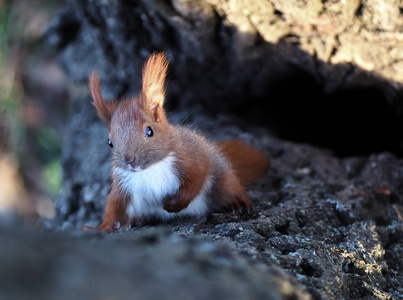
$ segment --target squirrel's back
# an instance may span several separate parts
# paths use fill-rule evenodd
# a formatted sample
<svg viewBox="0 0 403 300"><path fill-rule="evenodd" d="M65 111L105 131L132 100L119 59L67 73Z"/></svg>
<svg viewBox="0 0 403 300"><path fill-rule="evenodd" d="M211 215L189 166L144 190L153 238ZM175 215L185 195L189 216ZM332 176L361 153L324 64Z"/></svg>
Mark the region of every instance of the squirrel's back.
<svg viewBox="0 0 403 300"><path fill-rule="evenodd" d="M239 140L228 140L226 141L220 141L216 143L220 150L223 154L229 161L239 180L241 184L245 187L252 184L260 178L269 166L269 159L261 152L250 145L246 143Z"/></svg>
<svg viewBox="0 0 403 300"><path fill-rule="evenodd" d="M269 167L269 160L265 154L245 142L238 140L230 140L214 142L208 140L196 131L182 126L175 126L180 134L182 143L182 152L186 152L188 157L195 163L208 165L212 164L220 168L230 168L234 171L242 186L246 187L258 180Z"/></svg>

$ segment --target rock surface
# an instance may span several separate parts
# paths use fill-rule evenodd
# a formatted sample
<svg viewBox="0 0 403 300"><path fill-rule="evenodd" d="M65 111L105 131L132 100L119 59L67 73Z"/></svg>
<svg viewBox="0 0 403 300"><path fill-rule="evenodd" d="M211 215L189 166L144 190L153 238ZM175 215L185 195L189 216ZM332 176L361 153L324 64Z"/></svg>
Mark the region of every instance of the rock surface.
<svg viewBox="0 0 403 300"><path fill-rule="evenodd" d="M269 268L261 264L252 264L227 247L218 245L206 239L196 238L184 240L161 228L140 231L133 235L116 235L105 238L100 235L71 236L59 233L40 233L26 229L15 230L5 224L0 224L0 240L3 245L0 250L0 258L2 265L0 276L0 299L164 299L311 299L308 294L286 274L277 268ZM22 242L26 247L21 247Z"/></svg>
<svg viewBox="0 0 403 300"><path fill-rule="evenodd" d="M246 256L246 262L238 265L238 254L229 264L231 269L239 265L244 281L233 275L229 275L240 296L265 297L269 289L260 291L259 284L271 287L276 278L283 278L291 294L273 291L273 297L327 299L403 299L403 217L403 160L385 149L401 155L402 122L401 53L402 15L399 1L268 1L99 1L71 0L58 16L46 34L48 43L60 53L60 61L70 78L82 85L93 68L100 72L105 99L131 95L139 88L142 63L153 50L166 50L171 61L168 91L168 107L172 122L193 125L213 139L241 138L265 152L271 159L271 170L248 192L256 207L252 215L237 216L217 214L209 218L177 220L168 224L167 239L158 240L147 248L149 252L170 248L173 262L185 249L203 249L202 237L208 239L208 247L228 249ZM101 221L104 202L109 189L109 150L106 144L107 130L96 116L87 92L72 103L72 115L64 148L64 185L56 203L57 217L47 225L53 230L77 231L83 224L96 226ZM63 234L61 244L78 243L71 247L74 258L86 264L93 249L107 248L99 257L110 257L114 251L141 251L142 229L134 229L121 236L134 241L128 246L112 237L102 238L93 246L90 238L75 240ZM124 276L139 276L126 269L137 264L127 254L117 267ZM195 274L194 284L205 275L195 267L188 274ZM306 141L333 148L335 152L295 141ZM212 264L222 266L214 250L211 254ZM256 270L252 262L266 265L266 271ZM266 283L253 277L253 272L268 278ZM224 268L211 278L226 278ZM294 143L277 138L274 134L293 138ZM174 244L170 239L179 235L185 240ZM197 264L197 256L191 256L189 264ZM162 286L169 284L155 274ZM87 252L75 252L83 244ZM61 273L67 267L65 263L58 267ZM41 240L41 235L34 235L33 240ZM156 263L145 261L144 267ZM80 272L72 267L68 272Z"/></svg>

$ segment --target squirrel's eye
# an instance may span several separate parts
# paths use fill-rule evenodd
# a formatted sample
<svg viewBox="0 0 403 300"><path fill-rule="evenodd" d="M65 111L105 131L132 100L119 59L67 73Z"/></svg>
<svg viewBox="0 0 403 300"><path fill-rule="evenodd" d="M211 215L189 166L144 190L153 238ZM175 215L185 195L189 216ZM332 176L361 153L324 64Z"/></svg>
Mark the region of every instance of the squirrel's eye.
<svg viewBox="0 0 403 300"><path fill-rule="evenodd" d="M146 129L146 133L145 131L146 135L144 136L148 137L152 137L153 135L153 131L151 127L149 125Z"/></svg>
<svg viewBox="0 0 403 300"><path fill-rule="evenodd" d="M111 140L109 138L108 141L108 145L112 148L113 148L113 144Z"/></svg>

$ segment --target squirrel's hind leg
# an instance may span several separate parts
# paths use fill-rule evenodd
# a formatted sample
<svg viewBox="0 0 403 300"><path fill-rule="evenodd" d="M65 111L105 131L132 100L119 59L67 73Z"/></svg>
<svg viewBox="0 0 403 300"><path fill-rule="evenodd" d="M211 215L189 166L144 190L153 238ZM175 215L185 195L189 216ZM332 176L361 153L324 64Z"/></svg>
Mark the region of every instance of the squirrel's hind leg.
<svg viewBox="0 0 403 300"><path fill-rule="evenodd" d="M212 200L216 202L212 206L214 212L233 212L233 213L245 211L249 213L253 210L253 202L247 197L246 192L244 188L240 183L238 179L234 173L230 172L223 172L217 182L216 191L216 199Z"/></svg>

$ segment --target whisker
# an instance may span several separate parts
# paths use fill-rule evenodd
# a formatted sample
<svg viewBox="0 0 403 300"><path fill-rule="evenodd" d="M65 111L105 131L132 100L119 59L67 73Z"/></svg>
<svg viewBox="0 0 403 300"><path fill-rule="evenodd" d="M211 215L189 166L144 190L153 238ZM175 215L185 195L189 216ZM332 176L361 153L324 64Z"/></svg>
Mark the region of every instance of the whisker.
<svg viewBox="0 0 403 300"><path fill-rule="evenodd" d="M185 122L189 117L189 115L187 115L179 124L179 125L183 125Z"/></svg>

